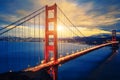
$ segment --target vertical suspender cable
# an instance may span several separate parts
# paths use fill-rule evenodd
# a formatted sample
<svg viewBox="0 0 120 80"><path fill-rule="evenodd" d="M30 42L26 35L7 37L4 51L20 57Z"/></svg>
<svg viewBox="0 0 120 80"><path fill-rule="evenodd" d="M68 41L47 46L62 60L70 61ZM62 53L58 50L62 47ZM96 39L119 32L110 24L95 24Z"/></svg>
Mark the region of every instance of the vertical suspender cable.
<svg viewBox="0 0 120 80"><path fill-rule="evenodd" d="M38 54L38 63L40 63L40 62L41 56L40 58L41 54L40 47L41 42L40 35L40 27L41 29L40 25L41 27L40 22L40 17L41 19L40 15L40 13L38 17L39 21L38 19L39 23L39 38L38 36L39 40L39 42L38 49L39 47L38 51L39 49Z"/></svg>
<svg viewBox="0 0 120 80"><path fill-rule="evenodd" d="M34 60L33 61L35 65L35 16L34 18Z"/></svg>

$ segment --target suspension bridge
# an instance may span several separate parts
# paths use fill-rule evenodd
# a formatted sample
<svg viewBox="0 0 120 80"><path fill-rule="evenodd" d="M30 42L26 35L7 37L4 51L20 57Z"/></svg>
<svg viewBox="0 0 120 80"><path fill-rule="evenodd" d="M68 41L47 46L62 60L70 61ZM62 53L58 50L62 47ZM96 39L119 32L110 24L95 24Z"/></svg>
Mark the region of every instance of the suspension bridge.
<svg viewBox="0 0 120 80"><path fill-rule="evenodd" d="M59 75L58 74L58 69L59 65L63 64L80 56L87 54L87 53L100 48L111 45L114 46L119 43L118 42L116 39L116 32L114 29L112 32L112 36L111 41L101 44L94 46L90 46L81 50L81 47L79 43L81 41L79 41L74 38L75 36L79 37L83 37L84 40L86 40L86 36L79 30L79 27L75 26L70 19L69 19L61 8L56 5L58 4L55 4L51 6L46 6L41 8L30 14L7 26L0 29L0 41L2 42L1 46L8 50L5 51L6 56L9 57L10 55L9 56L10 53L16 57L18 62L16 65L20 65L17 67L20 67L21 65L24 66L25 69L21 68L21 70L28 71L32 71L34 72L45 68L48 72L53 78L53 80L57 80ZM25 48L24 43L31 42L32 46L30 45L29 44L29 48ZM17 46L13 44L12 47L10 44L10 42L19 42L23 44L17 44ZM65 46L64 44L66 43L70 43L70 46L67 48L63 47ZM28 55L26 60L23 57L20 57L25 55ZM9 70L12 71L11 68L14 65L9 65ZM24 49L28 49L26 51L27 54L24 54L23 51ZM31 66L32 62L31 64L32 61L37 64ZM24 64L24 61L27 60L27 63L29 64ZM39 52L42 48L43 52ZM74 48L74 46L77 46L77 49ZM66 53L67 50L67 54L65 55L62 53ZM9 59L8 57L6 62L10 60ZM32 56L33 56L33 58L29 58ZM11 48L8 48L9 45ZM61 28L61 31L58 30L60 30ZM37 46L35 45L38 44Z"/></svg>

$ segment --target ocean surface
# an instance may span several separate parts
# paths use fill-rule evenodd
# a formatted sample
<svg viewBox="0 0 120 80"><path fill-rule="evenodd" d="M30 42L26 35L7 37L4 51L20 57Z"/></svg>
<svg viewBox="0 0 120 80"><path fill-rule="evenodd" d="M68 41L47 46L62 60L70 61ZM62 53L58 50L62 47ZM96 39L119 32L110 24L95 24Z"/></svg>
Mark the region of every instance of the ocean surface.
<svg viewBox="0 0 120 80"><path fill-rule="evenodd" d="M107 46L94 51L90 52L87 54L77 58L59 66L58 76L59 80L120 80L120 53L120 49L114 49L110 46ZM43 56L44 50L44 43L34 42L0 42L0 73L2 73L10 71L19 71L25 69L25 68L34 66L40 64L43 59L44 55ZM72 51L80 50L84 48L88 47L91 45L76 44L78 45L71 43L62 43L58 45L59 57L62 53L62 56L65 56L67 52L68 53L72 53L71 50L72 48ZM62 47L60 46L61 44L62 46Z"/></svg>

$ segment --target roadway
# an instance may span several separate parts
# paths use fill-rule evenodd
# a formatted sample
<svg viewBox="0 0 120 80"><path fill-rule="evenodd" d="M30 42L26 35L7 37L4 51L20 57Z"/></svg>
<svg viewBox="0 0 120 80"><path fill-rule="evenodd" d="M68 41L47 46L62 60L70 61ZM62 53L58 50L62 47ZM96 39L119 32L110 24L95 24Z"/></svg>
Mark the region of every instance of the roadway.
<svg viewBox="0 0 120 80"><path fill-rule="evenodd" d="M53 60L48 62L49 63L44 63L37 65L37 66L25 69L24 71L33 71L33 72L46 68L57 65L61 64L65 64L64 63L76 58L83 55L87 54L87 53L100 48L103 47L107 46L112 44L119 43L118 41L113 41L115 42L112 41L107 43L106 43L94 46L95 47L91 47L81 51L68 55L67 55L63 57L58 58L58 60L54 62Z"/></svg>

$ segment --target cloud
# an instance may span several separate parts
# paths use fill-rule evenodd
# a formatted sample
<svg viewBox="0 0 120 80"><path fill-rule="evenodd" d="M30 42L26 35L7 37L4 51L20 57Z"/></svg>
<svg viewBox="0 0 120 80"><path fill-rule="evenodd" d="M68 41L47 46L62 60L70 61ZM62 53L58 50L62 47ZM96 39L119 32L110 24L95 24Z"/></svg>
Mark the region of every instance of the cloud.
<svg viewBox="0 0 120 80"><path fill-rule="evenodd" d="M6 23L9 22L7 23L13 22L19 19L17 16L18 15L5 15L1 14L0 17L2 20L3 21L5 21ZM5 23L3 23L3 24L4 24Z"/></svg>
<svg viewBox="0 0 120 80"><path fill-rule="evenodd" d="M82 33L86 36L88 36L100 34L111 34L111 32L109 31L101 30L97 28L90 28L92 29L88 28L80 28L79 31L80 29Z"/></svg>
<svg viewBox="0 0 120 80"><path fill-rule="evenodd" d="M86 3L82 5L72 5L75 3L70 3L70 2L67 4L67 2L64 6L63 11L67 14L67 15L73 22L75 24L82 27L87 27L87 28L104 26L109 26L117 23L117 20L115 16L119 14L120 14L120 13L119 11L109 12L108 12L104 14L99 15L101 14L98 12L91 9L94 9L94 4L92 2ZM90 14L87 12L91 11L92 10L92 11ZM67 5L70 5L68 7L64 7ZM64 9L65 8L67 9Z"/></svg>
<svg viewBox="0 0 120 80"><path fill-rule="evenodd" d="M94 10L96 9L95 4L93 1L91 1L83 3L77 3L76 1L72 0L65 0L61 1L53 0L35 0L37 1L33 1L33 2L35 6L33 7L43 6L48 4L50 5L56 3L54 2L58 3L58 5L63 11L70 19L75 25L82 27L92 28L93 27L108 26L112 25L117 23L118 19L116 19L116 15L119 15L120 13L120 11L118 11L116 10L117 6L113 5L115 6L112 6L108 7L108 12L103 13L105 14L100 14L104 12L104 9L105 8L101 7L98 8L102 9L103 9L103 10L97 11L98 10Z"/></svg>
<svg viewBox="0 0 120 80"><path fill-rule="evenodd" d="M25 10L18 10L17 9L16 14L23 16L24 15L28 15L26 14L31 13Z"/></svg>
<svg viewBox="0 0 120 80"><path fill-rule="evenodd" d="M4 34L1 35L8 36L12 36L16 37L14 36L18 37L22 37L26 38L31 37L38 37L36 38L40 37L44 37L44 33L45 31L41 26L40 29L37 25L35 29L34 26L35 25L30 26L24 25L20 25L15 28L11 30ZM8 27L4 30L1 31L0 33L1 33L14 27L16 25L11 25L13 26Z"/></svg>
<svg viewBox="0 0 120 80"><path fill-rule="evenodd" d="M94 10L95 6L94 7L94 3L93 1L89 2L91 1L83 3L77 3L76 1L70 0L64 0L60 1L56 0L35 0L37 1L30 0L33 5L32 5L33 7L33 9L30 10L28 11L23 9L20 9L16 11L16 14L20 16L24 16L28 14L29 12L30 14L30 11L33 11L34 8L36 10L37 9L48 4L51 5L55 3L55 1L58 5L63 11L70 19L75 25L82 27L86 27L90 28L93 27L108 26L112 25L117 23L118 19L116 19L116 15L119 15L120 13L120 11L116 11L114 10L118 7L116 6L112 6L108 8L109 12L107 12L103 14L100 13L102 12L96 11ZM18 16L14 15L9 15L11 16L3 16L3 19L7 21L7 20L10 21L14 21L18 19ZM59 15L61 14L59 13L58 13Z"/></svg>
<svg viewBox="0 0 120 80"><path fill-rule="evenodd" d="M58 5L72 22L73 23L79 27L82 27L87 29L87 28L91 30L85 30L89 32L88 33L93 30L95 31L95 29L102 29L99 27L108 27L112 25L117 24L120 19L119 17L115 17L119 15L120 15L120 10L115 10L119 7L115 5L114 5L107 7L107 11L108 9L107 13L102 6L96 8L95 3L94 4L93 0L80 3L79 3L74 0L34 0L36 1L32 0L29 0L32 5L33 8L29 9L31 10L20 9L16 10L16 15L1 15L2 19L4 19L4 21L8 21L9 22L13 21L13 22L17 20L21 17L26 15L27 14L28 14L34 10L36 10L42 7L43 6L48 5L46 4L50 5L54 4L56 2ZM65 22L71 26L69 22L65 19L59 10L58 11L58 16ZM42 22L41 23L43 23L44 19L43 18L45 17L41 17ZM31 23L33 23L33 20L31 20ZM38 20L36 17L36 21ZM102 9L104 10L99 10ZM95 34L97 33L92 33ZM86 33L88 32L84 32ZM87 35L89 34L85 34Z"/></svg>

